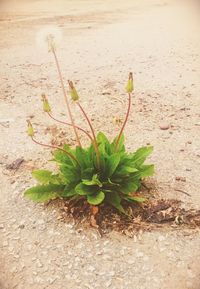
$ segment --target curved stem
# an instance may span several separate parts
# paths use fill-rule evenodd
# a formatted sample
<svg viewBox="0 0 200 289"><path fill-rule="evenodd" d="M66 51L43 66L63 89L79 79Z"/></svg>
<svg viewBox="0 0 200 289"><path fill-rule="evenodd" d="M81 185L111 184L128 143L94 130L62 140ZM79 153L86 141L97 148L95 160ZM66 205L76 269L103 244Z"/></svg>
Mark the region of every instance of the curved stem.
<svg viewBox="0 0 200 289"><path fill-rule="evenodd" d="M131 93L128 93L128 107L125 119L119 134L116 142L115 151L117 151L119 143L120 140L125 127L129 116L131 105Z"/></svg>
<svg viewBox="0 0 200 289"><path fill-rule="evenodd" d="M80 165L78 161L72 154L61 148L57 146L54 146L46 144L41 143L36 140L32 137L31 136L32 141L37 144L42 146L54 149L57 149L63 151L65 153L79 165Z"/></svg>
<svg viewBox="0 0 200 289"><path fill-rule="evenodd" d="M69 126L73 126L71 123L65 122L57 119L53 116L49 113L51 112L47 112L47 113L49 116L50 117L54 120L62 124L68 125ZM83 132L89 137L92 142L93 142L93 140L91 136L87 131L76 125L74 126L79 130Z"/></svg>
<svg viewBox="0 0 200 289"><path fill-rule="evenodd" d="M61 71L58 59L54 48L52 46L52 50L55 60L56 66L58 71L59 77L61 84L62 88L65 101L67 106L68 112L74 131L78 145L81 147L81 143L77 132L75 124L73 118L70 107L66 92L64 85L64 84Z"/></svg>
<svg viewBox="0 0 200 289"><path fill-rule="evenodd" d="M97 164L99 170L100 168L100 156L98 148L98 146L94 130L92 126L91 122L83 108L79 102L76 102L82 112L88 123L92 133L93 137L93 142L96 154L97 160Z"/></svg>

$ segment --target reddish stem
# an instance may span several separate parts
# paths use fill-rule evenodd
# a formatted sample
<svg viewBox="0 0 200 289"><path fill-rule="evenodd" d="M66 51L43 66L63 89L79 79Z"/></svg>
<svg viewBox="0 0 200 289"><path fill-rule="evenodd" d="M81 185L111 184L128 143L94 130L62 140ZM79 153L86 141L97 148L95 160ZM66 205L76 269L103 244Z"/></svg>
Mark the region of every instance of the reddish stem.
<svg viewBox="0 0 200 289"><path fill-rule="evenodd" d="M61 148L57 146L54 146L46 144L41 143L36 140L32 137L31 136L32 141L39 145L50 148L55 149L57 149L63 151L65 153L79 165L80 165L78 161L72 154Z"/></svg>
<svg viewBox="0 0 200 289"><path fill-rule="evenodd" d="M100 157L99 153L98 146L94 130L92 126L91 122L82 106L81 105L77 100L76 102L83 114L87 121L92 133L93 137L93 142L96 154L97 160L97 166L99 170L100 168Z"/></svg>
<svg viewBox="0 0 200 289"><path fill-rule="evenodd" d="M129 114L130 114L131 102L131 93L128 93L128 107L125 119L119 134L116 142L115 151L117 151L119 143L120 140L125 127L128 120Z"/></svg>
<svg viewBox="0 0 200 289"><path fill-rule="evenodd" d="M75 124L73 118L70 107L66 92L64 85L64 84L61 71L58 59L54 48L52 48L52 50L55 60L59 76L59 77L61 84L62 88L65 101L67 106L68 112L74 131L78 145L81 147L81 143L77 132Z"/></svg>
<svg viewBox="0 0 200 289"><path fill-rule="evenodd" d="M47 112L47 113L49 116L50 117L54 120L62 124L63 124L67 125L72 126L72 124L67 122L62 121L57 119L53 116L49 113L51 112ZM87 131L76 125L74 126L79 130L83 132L89 137L92 142L93 142L93 140L91 136Z"/></svg>

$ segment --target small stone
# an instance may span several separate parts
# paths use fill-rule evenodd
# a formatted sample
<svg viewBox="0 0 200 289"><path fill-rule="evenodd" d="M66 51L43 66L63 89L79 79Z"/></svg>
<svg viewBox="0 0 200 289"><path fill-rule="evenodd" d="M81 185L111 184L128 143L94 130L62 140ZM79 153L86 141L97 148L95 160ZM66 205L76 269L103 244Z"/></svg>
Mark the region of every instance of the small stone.
<svg viewBox="0 0 200 289"><path fill-rule="evenodd" d="M186 178L185 177L177 176L176 175L175 180L178 181L186 182Z"/></svg>
<svg viewBox="0 0 200 289"><path fill-rule="evenodd" d="M9 170L17 170L21 165L24 161L24 159L23 158L19 158L17 159L10 164L6 165L6 169Z"/></svg>
<svg viewBox="0 0 200 289"><path fill-rule="evenodd" d="M161 130L168 130L170 127L170 125L165 123L161 124L159 126Z"/></svg>

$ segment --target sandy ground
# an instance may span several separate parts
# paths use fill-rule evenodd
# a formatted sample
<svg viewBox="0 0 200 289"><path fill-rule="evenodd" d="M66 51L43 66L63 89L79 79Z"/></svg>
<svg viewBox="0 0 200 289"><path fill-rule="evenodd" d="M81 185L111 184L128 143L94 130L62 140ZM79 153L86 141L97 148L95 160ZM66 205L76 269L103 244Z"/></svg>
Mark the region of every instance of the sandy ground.
<svg viewBox="0 0 200 289"><path fill-rule="evenodd" d="M48 24L58 25L63 32L63 40L58 52L65 79L74 79L81 94L83 106L87 107L96 128L104 131L112 138L120 128L112 122L114 117L123 117L125 111L126 97L123 89L130 69L134 74L136 88L130 121L126 129L128 150L150 143L156 148L151 159L156 165L156 174L151 183L162 197L181 199L185 207L200 209L199 187L200 183L200 140L199 136L200 124L199 99L200 83L200 28L198 16L199 8L198 3L191 1L150 0L146 1L103 1L97 0L89 1L45 1L38 1L9 1L1 2L0 28L0 161L1 165L0 240L0 289L7 289L47 289L79 288L146 289L150 287L154 289L200 289L200 240L199 231L175 230L163 229L159 231L140 234L139 238L129 238L113 232L101 239L94 230L77 230L71 221L64 223L57 220L59 213L56 208L46 208L23 198L23 190L33 184L30 173L33 168L48 167L47 161L51 153L34 145L26 136L26 119L31 117L41 140L50 140L50 135L44 131L46 127L52 128L53 123L42 113L40 95L43 91L47 93L56 115L64 119L65 108L51 54L36 46L36 33ZM24 158L24 162L17 171L5 167L19 158ZM66 133L66 140L70 143L74 142L72 131L68 129ZM77 123L81 124L83 120L74 108ZM180 193L179 189L187 192L190 196ZM166 131L159 127L166 126Z"/></svg>

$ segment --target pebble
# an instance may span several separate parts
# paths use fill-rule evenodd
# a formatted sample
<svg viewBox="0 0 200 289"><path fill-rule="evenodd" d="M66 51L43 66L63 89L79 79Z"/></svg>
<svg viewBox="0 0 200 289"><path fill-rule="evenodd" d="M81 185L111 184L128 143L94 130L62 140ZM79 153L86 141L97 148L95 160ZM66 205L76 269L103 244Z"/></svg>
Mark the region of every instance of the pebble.
<svg viewBox="0 0 200 289"><path fill-rule="evenodd" d="M175 180L179 181L186 182L186 178L185 177L177 176L176 175Z"/></svg>
<svg viewBox="0 0 200 289"><path fill-rule="evenodd" d="M159 126L161 130L167 130L171 127L170 126L169 124L162 123L164 124L160 124Z"/></svg>

